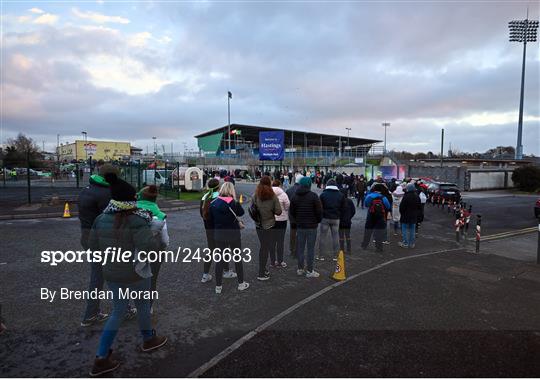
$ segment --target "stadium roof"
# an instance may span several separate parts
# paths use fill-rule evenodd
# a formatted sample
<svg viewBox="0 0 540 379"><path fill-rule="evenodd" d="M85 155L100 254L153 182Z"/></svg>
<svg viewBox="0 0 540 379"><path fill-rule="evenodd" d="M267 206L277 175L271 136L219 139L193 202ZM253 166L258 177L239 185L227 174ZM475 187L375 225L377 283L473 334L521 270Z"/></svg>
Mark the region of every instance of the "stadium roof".
<svg viewBox="0 0 540 379"><path fill-rule="evenodd" d="M337 135L309 132L303 131L282 129L240 124L230 124L231 131L240 129L240 135L247 141L259 142L259 132L264 131L276 131L283 130L285 133L285 138L286 144L290 143L291 139L294 139L295 144L304 145L304 134L306 137L308 146L320 145L322 139L322 145L327 146L339 146L339 137L341 137L342 145L346 144L348 138L350 146L370 145L383 141L355 137L351 136ZM199 138L209 136L221 132L227 132L228 128L228 124L223 126L195 136L195 138Z"/></svg>

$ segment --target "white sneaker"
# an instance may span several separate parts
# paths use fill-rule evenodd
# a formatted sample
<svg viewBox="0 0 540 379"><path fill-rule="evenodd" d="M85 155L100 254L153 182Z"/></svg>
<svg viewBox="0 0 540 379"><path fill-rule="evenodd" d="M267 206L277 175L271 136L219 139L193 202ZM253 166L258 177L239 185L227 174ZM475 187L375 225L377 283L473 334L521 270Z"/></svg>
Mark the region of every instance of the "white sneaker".
<svg viewBox="0 0 540 379"><path fill-rule="evenodd" d="M305 274L305 271L302 269L297 269L297 271L296 271L298 276L301 276Z"/></svg>
<svg viewBox="0 0 540 379"><path fill-rule="evenodd" d="M213 278L211 274L203 274L201 281L201 283L206 283L211 281L212 279Z"/></svg>
<svg viewBox="0 0 540 379"><path fill-rule="evenodd" d="M321 275L319 273L313 270L314 271L306 271L306 277L311 278L317 278Z"/></svg>
<svg viewBox="0 0 540 379"><path fill-rule="evenodd" d="M228 271L224 271L223 276L223 278L228 279L236 278L237 276L237 275L234 271L230 270Z"/></svg>
<svg viewBox="0 0 540 379"><path fill-rule="evenodd" d="M238 285L238 290L241 291L245 290L246 289L250 287L249 283L245 282L243 282Z"/></svg>
<svg viewBox="0 0 540 379"><path fill-rule="evenodd" d="M222 290L222 286L216 286L215 289L216 294L221 294Z"/></svg>
<svg viewBox="0 0 540 379"><path fill-rule="evenodd" d="M281 262L281 264L279 264L282 268L286 268L287 266L286 262Z"/></svg>

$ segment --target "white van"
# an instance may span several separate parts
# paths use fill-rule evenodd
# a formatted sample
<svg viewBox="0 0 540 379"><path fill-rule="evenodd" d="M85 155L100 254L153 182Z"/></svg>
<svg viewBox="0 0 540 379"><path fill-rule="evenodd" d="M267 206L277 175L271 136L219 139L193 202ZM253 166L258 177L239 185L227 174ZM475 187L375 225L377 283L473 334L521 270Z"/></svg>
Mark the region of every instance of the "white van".
<svg viewBox="0 0 540 379"><path fill-rule="evenodd" d="M143 185L149 185L154 184L159 187L166 184L166 180L167 180L165 172L165 170L161 170L147 169L142 172L142 181Z"/></svg>

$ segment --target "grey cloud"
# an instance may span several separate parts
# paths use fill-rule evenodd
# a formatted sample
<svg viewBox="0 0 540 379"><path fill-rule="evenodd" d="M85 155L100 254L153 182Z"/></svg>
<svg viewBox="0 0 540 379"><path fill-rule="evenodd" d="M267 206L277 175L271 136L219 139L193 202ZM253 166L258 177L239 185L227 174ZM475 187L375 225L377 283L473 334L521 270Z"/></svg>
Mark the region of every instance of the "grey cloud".
<svg viewBox="0 0 540 379"><path fill-rule="evenodd" d="M355 135L381 139L380 121L403 120L391 129L393 146L424 150L437 148L440 129L421 120L460 117L474 113L516 111L519 99L520 49L507 43L507 20L523 17L523 4L501 3L405 3L337 3L210 3L204 4L155 3L145 16L164 29L173 29L171 49L128 49L124 35L104 30L81 30L77 27L40 29L41 44L37 45L19 45L4 49L6 58L18 53L52 64L41 63L30 75L16 77L12 67L6 68L10 84L32 91L28 96L36 97L44 112L38 124L20 115L5 120L5 128L11 132L24 129L39 133L50 130L50 134L76 135L85 128L95 137L143 141L157 134L161 139L190 140L194 134L226 123L226 90L233 91L232 122L344 133L344 126L352 127ZM96 54L115 54L119 52L144 63L148 70L176 71L195 74L197 78L168 84L155 94L133 96L93 87L84 68L84 60ZM480 150L515 140L515 125L494 125L471 129L470 125L448 124L449 137L462 149ZM526 114L539 116L539 97L538 46L531 46L527 71ZM538 153L538 123L527 123L525 133L526 151ZM471 51L477 57L494 55L493 68L481 68L468 58ZM210 79L209 72L228 73L228 78ZM194 92L188 87L196 83L202 87ZM531 14L538 14L538 6L531 5ZM77 64L67 58L77 58Z"/></svg>

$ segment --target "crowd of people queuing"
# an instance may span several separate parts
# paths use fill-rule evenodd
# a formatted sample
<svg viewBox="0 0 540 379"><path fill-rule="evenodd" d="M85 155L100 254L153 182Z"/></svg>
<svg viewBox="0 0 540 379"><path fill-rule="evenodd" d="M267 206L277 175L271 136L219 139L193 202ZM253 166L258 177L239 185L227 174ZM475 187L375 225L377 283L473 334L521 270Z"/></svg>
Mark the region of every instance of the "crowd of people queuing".
<svg viewBox="0 0 540 379"><path fill-rule="evenodd" d="M290 256L296 260L296 274L308 278L316 278L321 275L315 270L315 261L335 260L340 249L347 255L353 254L351 236L352 220L358 208L366 209L365 229L361 247L366 250L373 239L377 251L383 251L383 245L389 243L387 223L392 222L394 235L402 234L401 248L414 248L418 227L423 219L423 207L426 197L418 183L392 180L387 183L380 177L368 180L363 175L326 172L278 172L262 174L253 194L247 212L254 222L259 243L257 280L262 282L271 279L271 269L285 269L285 239L288 224ZM97 174L91 175L88 186L81 192L79 199L79 217L81 224L81 244L84 249L105 251L108 246L136 252L166 249L169 244L167 215L160 210L156 201L158 194L156 186L147 186L137 193L134 187L120 179L117 167L100 163ZM105 282L113 294L111 315L102 312L99 300L89 298L80 326L89 326L101 322L105 323L90 376L97 376L114 370L120 365L111 355L113 342L123 320L137 317L142 339L141 351L150 351L163 346L167 341L166 337L158 335L152 326L151 316L154 312L152 300L138 299L131 302L118 296L118 290L153 291L157 289L160 263L148 263L135 259L135 263L111 262L103 266L97 263L91 263L89 290L102 290ZM221 294L223 279L237 279L239 292L248 289L250 285L245 279L242 260L226 260L224 250L242 249L242 230L246 227L242 218L246 213L236 193L234 173L213 172L206 180L206 192L200 201L200 214L205 231L207 246L213 259L204 262L201 283L208 283L214 279L210 271L213 262L216 294ZM323 190L320 195L311 189L315 186Z"/></svg>

